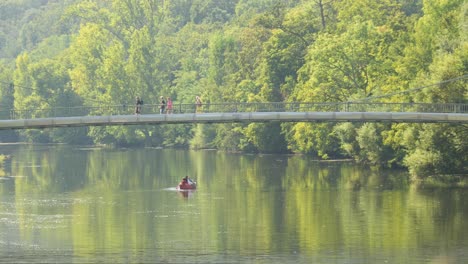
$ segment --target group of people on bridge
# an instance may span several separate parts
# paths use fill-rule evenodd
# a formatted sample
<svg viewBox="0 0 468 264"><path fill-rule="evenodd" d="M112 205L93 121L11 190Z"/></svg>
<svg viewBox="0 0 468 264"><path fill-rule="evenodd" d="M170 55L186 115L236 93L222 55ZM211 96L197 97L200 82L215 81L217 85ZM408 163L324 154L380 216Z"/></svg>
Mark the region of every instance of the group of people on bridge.
<svg viewBox="0 0 468 264"><path fill-rule="evenodd" d="M170 97L167 97L167 102L164 97L165 96L160 96L160 100L159 105L160 114L171 114L173 110L173 105L172 101Z"/></svg>
<svg viewBox="0 0 468 264"><path fill-rule="evenodd" d="M159 106L159 110L160 114L172 114L173 112L173 103L170 97L165 98L164 96L160 96ZM143 101L138 95L136 98L135 114L141 114L142 110ZM196 111L197 113L201 111L202 103L200 96L196 96L195 99Z"/></svg>

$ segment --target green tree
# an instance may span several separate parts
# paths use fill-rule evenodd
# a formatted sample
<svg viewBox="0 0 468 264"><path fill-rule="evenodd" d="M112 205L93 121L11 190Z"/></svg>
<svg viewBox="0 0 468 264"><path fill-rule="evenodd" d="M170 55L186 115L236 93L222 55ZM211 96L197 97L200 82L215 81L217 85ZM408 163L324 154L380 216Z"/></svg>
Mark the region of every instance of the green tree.
<svg viewBox="0 0 468 264"><path fill-rule="evenodd" d="M338 139L333 131L333 124L325 123L316 124L314 123L297 123L288 129L287 140L289 148L294 152L307 154L326 159L340 156L339 143Z"/></svg>
<svg viewBox="0 0 468 264"><path fill-rule="evenodd" d="M341 149L346 156L351 157L357 160L360 151L359 144L357 140L357 136L356 125L352 123L343 123L334 127L334 132L336 136L339 140L339 144Z"/></svg>
<svg viewBox="0 0 468 264"><path fill-rule="evenodd" d="M415 80L425 79L425 74L429 69L435 55L442 53L451 53L458 48L461 48L466 42L466 26L462 26L466 23L466 16L464 13L467 5L466 1L460 0L449 1L435 0L423 1L423 16L418 19L415 23L414 32L411 37L411 41L405 47L404 56L399 64L402 66L397 68L398 72L403 79L410 80L414 80L414 76L420 76Z"/></svg>
<svg viewBox="0 0 468 264"><path fill-rule="evenodd" d="M14 91L15 87L12 78L13 70L9 67L0 63L0 81L0 98L0 119L11 119L11 110L14 109ZM16 131L0 131L0 141L5 142L13 142L17 140L17 135Z"/></svg>
<svg viewBox="0 0 468 264"><path fill-rule="evenodd" d="M397 69L401 76L421 85L428 84L426 88L412 95L413 100L419 102L454 103L466 103L468 91L465 78L450 82L442 82L464 76L468 70L468 55L467 50L468 44L466 27L462 26L466 23L466 16L465 11L468 6L464 1L434 1L424 1L423 9L424 15L417 21L412 41L405 51L405 56L402 61L403 67ZM404 158L404 163L409 169L413 177L423 178L432 174L443 173L458 173L466 171L466 139L466 130L461 126L435 125L410 125L391 133L388 139L401 149L405 150L407 154ZM398 135L405 135L399 138Z"/></svg>
<svg viewBox="0 0 468 264"><path fill-rule="evenodd" d="M170 88L171 95L173 100L184 103L193 103L196 95L203 95L207 85L207 80L209 73L210 57L208 49L211 33L215 29L211 26L207 25L196 25L190 23L181 29L177 34L170 38L172 52L176 54L174 61L177 64L173 71L173 75L172 84Z"/></svg>
<svg viewBox="0 0 468 264"><path fill-rule="evenodd" d="M362 126L358 128L356 132L357 136L356 140L358 141L360 152L359 150L358 160L362 162L368 163L372 165L384 165L388 161L388 157L392 155L391 149L384 144L382 137L382 133L385 128L385 126L372 123L367 123Z"/></svg>
<svg viewBox="0 0 468 264"><path fill-rule="evenodd" d="M424 178L433 175L441 174L462 173L466 172L468 161L468 155L466 154L468 150L468 145L466 141L468 134L466 128L459 126L425 124L427 125L420 125L420 129L413 131L415 139L414 148L408 149L408 154L405 158L404 162L407 167L414 178Z"/></svg>
<svg viewBox="0 0 468 264"><path fill-rule="evenodd" d="M236 86L236 76L238 71L237 58L238 46L236 42L232 37L224 36L215 36L211 42L209 47L210 55L210 65L208 79L212 84L209 91L207 91L211 100L217 102L235 101L235 91L231 88Z"/></svg>
<svg viewBox="0 0 468 264"><path fill-rule="evenodd" d="M281 124L276 122L261 124L252 124L248 125L244 133L247 138L259 152L264 153L283 153L287 152L287 145L284 136L282 132Z"/></svg>
<svg viewBox="0 0 468 264"><path fill-rule="evenodd" d="M190 9L191 19L194 23L214 23L218 22L223 23L227 22L233 17L235 13L235 9L236 5L239 0L226 0L222 1L210 0L194 0Z"/></svg>
<svg viewBox="0 0 468 264"><path fill-rule="evenodd" d="M215 147L213 142L216 136L216 128L214 125L202 124L197 124L195 129L194 130L193 138L190 142L190 147L193 149L202 149L211 148Z"/></svg>

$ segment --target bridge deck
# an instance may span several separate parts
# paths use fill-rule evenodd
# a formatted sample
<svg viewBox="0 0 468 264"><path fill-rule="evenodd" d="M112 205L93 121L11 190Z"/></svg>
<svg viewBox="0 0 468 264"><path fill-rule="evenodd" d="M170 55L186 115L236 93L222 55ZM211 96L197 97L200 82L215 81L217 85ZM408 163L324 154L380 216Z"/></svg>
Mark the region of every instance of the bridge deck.
<svg viewBox="0 0 468 264"><path fill-rule="evenodd" d="M145 125L150 124L154 125L167 124L200 123L214 123L243 122L247 123L256 122L269 122L273 121L286 122L385 122L418 123L468 123L468 114L460 113L427 113L411 112L407 113L399 112L255 112L236 112L234 113L200 113L178 114L118 115L98 116L53 117L47 118L4 120L0 120L0 130L9 129L29 129L63 127L98 126L121 125Z"/></svg>

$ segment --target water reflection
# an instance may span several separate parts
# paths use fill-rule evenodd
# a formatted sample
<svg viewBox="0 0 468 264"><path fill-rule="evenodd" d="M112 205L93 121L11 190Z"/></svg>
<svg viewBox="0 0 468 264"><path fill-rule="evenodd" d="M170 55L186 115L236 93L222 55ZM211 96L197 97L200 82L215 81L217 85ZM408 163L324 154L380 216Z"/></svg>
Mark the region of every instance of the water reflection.
<svg viewBox="0 0 468 264"><path fill-rule="evenodd" d="M193 198L194 194L195 194L196 190L177 190L177 191L180 195L181 197L186 198Z"/></svg>
<svg viewBox="0 0 468 264"><path fill-rule="evenodd" d="M304 263L425 263L434 260L453 260L458 263L467 261L468 237L467 211L468 194L466 190L419 190L409 187L406 175L396 171L388 172L360 167L348 162L317 162L306 157L266 155L262 156L225 154L212 152L149 149L127 150L83 149L60 146L23 146L13 148L14 157L0 184L0 262L9 262L16 256L32 262L101 262L105 261L149 263L240 262L270 263L295 262ZM174 188L185 174L195 179L200 187L195 191L179 191ZM27 254L32 251L40 254Z"/></svg>

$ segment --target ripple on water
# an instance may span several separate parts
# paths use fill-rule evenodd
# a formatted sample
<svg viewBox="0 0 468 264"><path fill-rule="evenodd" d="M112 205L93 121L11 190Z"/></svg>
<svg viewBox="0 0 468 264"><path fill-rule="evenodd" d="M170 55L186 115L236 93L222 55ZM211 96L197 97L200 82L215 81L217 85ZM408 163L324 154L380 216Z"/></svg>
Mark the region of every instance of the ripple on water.
<svg viewBox="0 0 468 264"><path fill-rule="evenodd" d="M77 204L88 204L92 202L91 199L84 198L62 197L47 199L32 199L28 197L9 201L9 200L0 201L0 206L2 210L0 212L0 224L4 225L9 230L15 230L20 228L37 229L43 230L46 229L63 229L68 227L70 223L78 214L70 214L68 209Z"/></svg>

